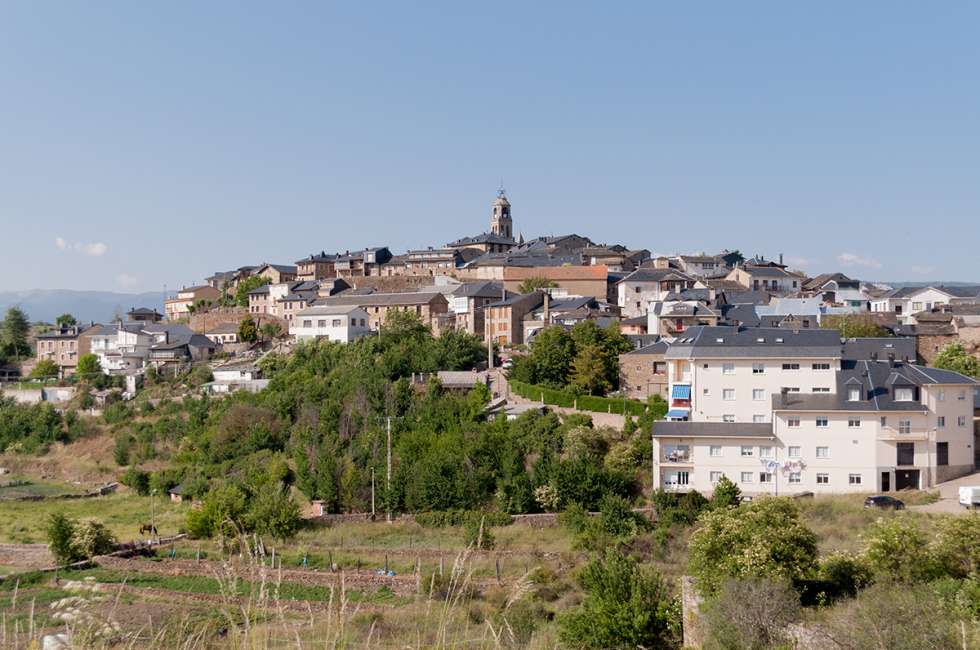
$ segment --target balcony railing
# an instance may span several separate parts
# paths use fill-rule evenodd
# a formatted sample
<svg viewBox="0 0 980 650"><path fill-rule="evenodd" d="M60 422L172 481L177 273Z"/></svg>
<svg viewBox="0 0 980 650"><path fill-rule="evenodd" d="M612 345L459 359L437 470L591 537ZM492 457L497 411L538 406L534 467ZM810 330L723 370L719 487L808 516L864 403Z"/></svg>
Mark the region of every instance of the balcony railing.
<svg viewBox="0 0 980 650"><path fill-rule="evenodd" d="M665 448L663 451L661 461L667 463L689 463L691 460L691 452L689 448Z"/></svg>
<svg viewBox="0 0 980 650"><path fill-rule="evenodd" d="M880 427L878 438L879 440L910 441L927 441L934 430L929 428L913 427L907 429L888 426Z"/></svg>

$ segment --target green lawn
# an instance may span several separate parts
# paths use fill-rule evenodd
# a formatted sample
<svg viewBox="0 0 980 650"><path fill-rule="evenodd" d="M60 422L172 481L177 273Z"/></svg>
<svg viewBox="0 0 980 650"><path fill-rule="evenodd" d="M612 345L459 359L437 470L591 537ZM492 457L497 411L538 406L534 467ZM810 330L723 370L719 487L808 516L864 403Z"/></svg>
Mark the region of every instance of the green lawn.
<svg viewBox="0 0 980 650"><path fill-rule="evenodd" d="M84 493L90 491L86 487L63 482L37 481L28 479L24 484L17 484L21 479L14 478L0 482L0 500L13 498L33 496L54 496L66 494L75 494Z"/></svg>
<svg viewBox="0 0 980 650"><path fill-rule="evenodd" d="M46 543L45 528L49 515L56 512L63 512L70 517L78 519L96 519L105 524L121 542L139 538L138 529L141 523L149 522L151 517L151 498L125 493L87 499L39 501L35 502L21 501L0 502L0 543ZM190 504L174 504L164 497L156 497L153 502L155 524L161 537L175 534L184 523Z"/></svg>

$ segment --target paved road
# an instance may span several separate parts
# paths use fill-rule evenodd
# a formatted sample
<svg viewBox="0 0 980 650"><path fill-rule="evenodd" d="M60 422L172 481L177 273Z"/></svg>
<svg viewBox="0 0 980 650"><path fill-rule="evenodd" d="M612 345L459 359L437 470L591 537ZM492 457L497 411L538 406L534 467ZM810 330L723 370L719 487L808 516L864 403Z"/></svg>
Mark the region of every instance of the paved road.
<svg viewBox="0 0 980 650"><path fill-rule="evenodd" d="M958 503L958 489L962 486L980 486L980 472L972 474L937 485L941 499L937 503L919 506L910 506L910 510L929 513L962 514L970 512Z"/></svg>

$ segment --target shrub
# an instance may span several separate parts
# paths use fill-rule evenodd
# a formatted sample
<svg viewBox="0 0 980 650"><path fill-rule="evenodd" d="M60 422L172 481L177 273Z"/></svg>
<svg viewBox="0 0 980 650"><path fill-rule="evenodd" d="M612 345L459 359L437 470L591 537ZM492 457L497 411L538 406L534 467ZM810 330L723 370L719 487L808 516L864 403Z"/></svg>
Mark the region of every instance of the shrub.
<svg viewBox="0 0 980 650"><path fill-rule="evenodd" d="M468 520L464 527L464 538L467 545L480 550L488 550L494 548L495 544L495 538L484 518L478 519L474 518Z"/></svg>
<svg viewBox="0 0 980 650"><path fill-rule="evenodd" d="M150 492L150 476L148 472L135 468L131 468L122 474L119 480L122 484L127 486L141 496L147 496Z"/></svg>
<svg viewBox="0 0 980 650"><path fill-rule="evenodd" d="M717 509L703 514L699 520L702 524L692 535L689 546L689 571L699 579L699 589L707 596L714 595L728 580L758 577L795 582L805 577L814 569L816 560L816 536L801 522L797 505L787 498L761 498L741 507Z"/></svg>
<svg viewBox="0 0 980 650"><path fill-rule="evenodd" d="M888 520L880 518L870 526L864 537L865 546L861 556L876 577L905 582L914 582L927 580L936 575L936 564L930 554L926 536L915 521L909 517L898 517Z"/></svg>
<svg viewBox="0 0 980 650"><path fill-rule="evenodd" d="M298 530L302 521L301 514L298 506L290 497L286 488L269 486L261 491L251 502L245 520L247 527L262 535L268 535L278 540L285 540L294 536Z"/></svg>
<svg viewBox="0 0 980 650"><path fill-rule="evenodd" d="M59 366L53 360L47 359L39 360L31 372L29 377L36 379L58 378L60 371Z"/></svg>
<svg viewBox="0 0 980 650"><path fill-rule="evenodd" d="M954 577L963 578L971 575L980 576L980 513L967 514L942 518L937 526L937 533L931 549L935 560L944 572Z"/></svg>
<svg viewBox="0 0 980 650"><path fill-rule="evenodd" d="M105 407L103 414L103 418L106 423L110 425L125 423L131 420L133 416L132 410L126 402L115 402Z"/></svg>
<svg viewBox="0 0 980 650"><path fill-rule="evenodd" d="M101 523L95 520L86 522L76 527L74 534L74 545L84 557L93 557L109 553L113 550L116 540L109 530Z"/></svg>
<svg viewBox="0 0 980 650"><path fill-rule="evenodd" d="M706 635L705 650L766 650L777 647L782 647L790 641L786 634L787 626L798 618L800 608L799 597L789 583L760 579L728 580L715 597L707 601L702 609Z"/></svg>
<svg viewBox="0 0 980 650"><path fill-rule="evenodd" d="M84 559L84 552L76 545L76 522L61 512L55 512L50 515L46 531L49 549L59 565L67 565Z"/></svg>
<svg viewBox="0 0 980 650"><path fill-rule="evenodd" d="M590 562L581 572L579 580L587 594L581 606L560 616L559 629L561 640L571 648L598 648L673 647L678 643L680 621L679 608L659 574L649 567L642 567L633 559L617 551L609 551L605 555Z"/></svg>
<svg viewBox="0 0 980 650"><path fill-rule="evenodd" d="M415 522L426 528L438 528L454 526L464 526L474 521L484 521L486 526L503 526L510 525L513 521L513 517L506 513L491 511L457 510L449 510L447 511L435 511L419 513L414 516Z"/></svg>
<svg viewBox="0 0 980 650"><path fill-rule="evenodd" d="M133 439L131 435L128 431L122 431L116 435L113 453L113 458L117 465L121 466L125 466L129 464Z"/></svg>
<svg viewBox="0 0 980 650"><path fill-rule="evenodd" d="M711 503L713 507L718 508L734 507L739 505L740 501L741 491L739 487L726 476L723 475L716 485L712 496Z"/></svg>

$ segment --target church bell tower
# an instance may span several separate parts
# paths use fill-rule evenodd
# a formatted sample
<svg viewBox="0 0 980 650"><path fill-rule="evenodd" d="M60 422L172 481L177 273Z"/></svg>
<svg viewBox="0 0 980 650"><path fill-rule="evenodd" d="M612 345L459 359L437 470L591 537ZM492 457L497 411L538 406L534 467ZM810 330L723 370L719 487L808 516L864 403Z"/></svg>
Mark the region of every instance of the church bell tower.
<svg viewBox="0 0 980 650"><path fill-rule="evenodd" d="M494 201L492 206L491 227L491 233L511 239L513 239L513 224L511 214L511 205L506 196L504 188L501 186L497 197Z"/></svg>

